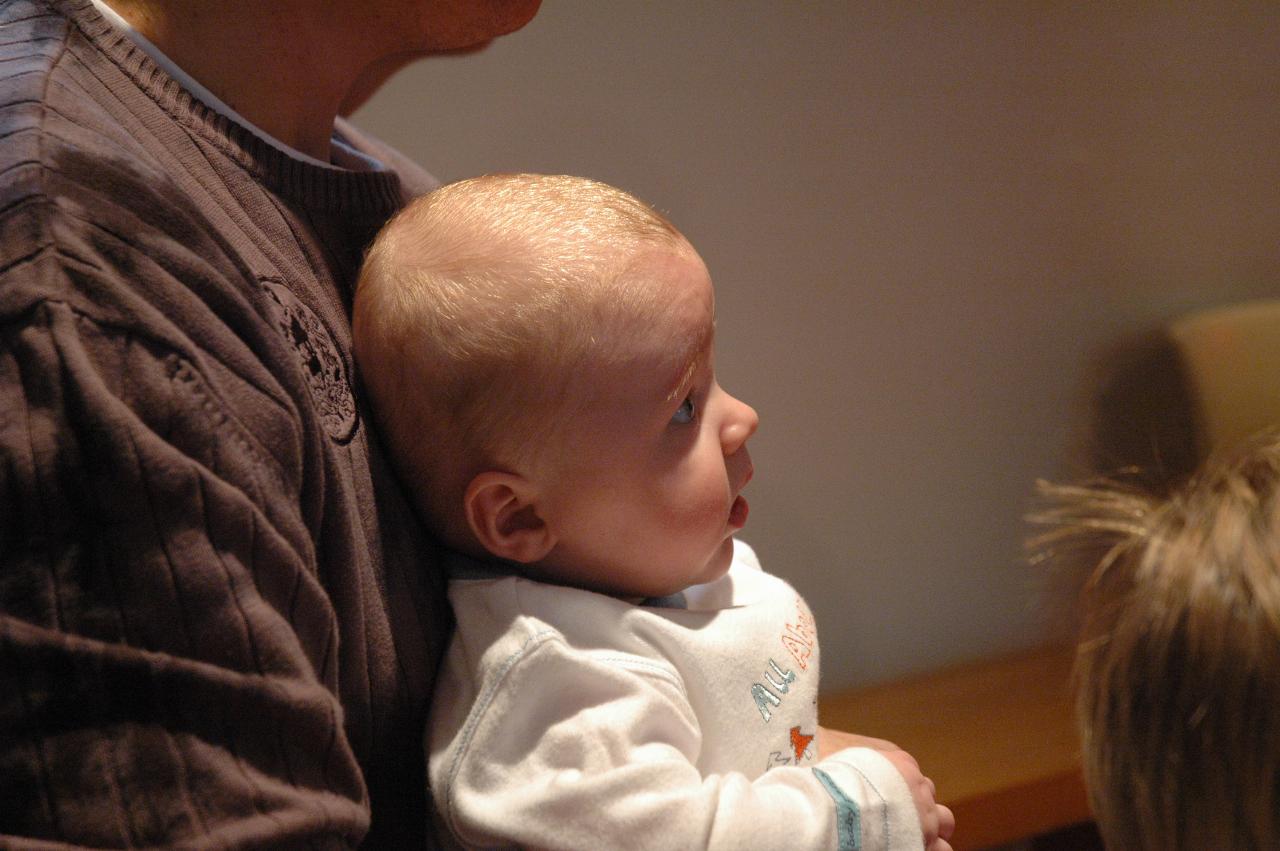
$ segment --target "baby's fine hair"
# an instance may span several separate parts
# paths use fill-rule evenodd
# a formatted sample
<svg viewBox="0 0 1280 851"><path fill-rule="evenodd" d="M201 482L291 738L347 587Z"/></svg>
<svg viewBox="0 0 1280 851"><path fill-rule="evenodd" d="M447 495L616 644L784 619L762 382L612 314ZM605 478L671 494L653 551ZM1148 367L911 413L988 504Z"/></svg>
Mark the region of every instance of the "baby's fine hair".
<svg viewBox="0 0 1280 851"><path fill-rule="evenodd" d="M1051 506L1031 519L1052 527L1032 544L1041 555L1068 564L1083 557L1092 568L1082 589L1081 630L1074 676L1077 714L1090 799L1109 850L1274 849L1280 821L1280 439L1272 435L1235 454L1209 460L1186 485L1166 498L1108 484L1075 487L1040 485Z"/></svg>
<svg viewBox="0 0 1280 851"><path fill-rule="evenodd" d="M357 289L353 322L357 362L381 429L431 524L461 505L461 491L476 472L537 451L554 437L555 407L569 399L568 383L582 358L604 356L629 330L662 313L663 306L652 290L622 274L647 249L692 250L666 218L624 191L593 180L569 176L512 174L483 176L446 185L414 201L384 227L367 252Z"/></svg>

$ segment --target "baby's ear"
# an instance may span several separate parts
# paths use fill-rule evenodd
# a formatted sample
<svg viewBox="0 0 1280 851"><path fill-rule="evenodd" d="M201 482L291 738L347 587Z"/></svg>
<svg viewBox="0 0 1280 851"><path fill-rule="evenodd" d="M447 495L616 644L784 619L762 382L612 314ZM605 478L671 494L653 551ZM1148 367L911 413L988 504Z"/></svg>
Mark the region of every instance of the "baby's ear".
<svg viewBox="0 0 1280 851"><path fill-rule="evenodd" d="M517 474L495 471L487 471L479 474L469 483L464 495L464 508L469 526L479 543L492 555L510 561L527 564L543 559L556 543L555 535L537 511L537 492L532 482Z"/></svg>

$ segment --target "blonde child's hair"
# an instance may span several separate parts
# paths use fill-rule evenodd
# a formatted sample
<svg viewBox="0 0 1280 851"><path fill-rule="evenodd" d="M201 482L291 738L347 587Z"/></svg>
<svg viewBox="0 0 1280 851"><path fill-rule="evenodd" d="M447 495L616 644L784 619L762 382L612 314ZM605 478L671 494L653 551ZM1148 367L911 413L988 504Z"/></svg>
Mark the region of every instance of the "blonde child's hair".
<svg viewBox="0 0 1280 851"><path fill-rule="evenodd" d="M1031 543L1039 554L1066 564L1083 556L1092 567L1083 586L1080 636L1074 677L1077 715L1090 800L1109 850L1274 849L1280 824L1280 456L1280 438L1271 435L1244 452L1208 462L1184 487L1165 499L1114 485L1071 487L1040 484L1051 507L1031 519L1053 528Z"/></svg>
<svg viewBox="0 0 1280 851"><path fill-rule="evenodd" d="M666 218L624 191L586 178L512 173L486 176L448 184L416 200L384 227L367 252L354 300L353 333L357 362L382 432L428 523L451 544L467 536L459 525L463 491L475 473L527 460L555 444L557 424L572 416L574 372L586 358L606 357L665 311L655 288L624 274L646 250L693 251Z"/></svg>

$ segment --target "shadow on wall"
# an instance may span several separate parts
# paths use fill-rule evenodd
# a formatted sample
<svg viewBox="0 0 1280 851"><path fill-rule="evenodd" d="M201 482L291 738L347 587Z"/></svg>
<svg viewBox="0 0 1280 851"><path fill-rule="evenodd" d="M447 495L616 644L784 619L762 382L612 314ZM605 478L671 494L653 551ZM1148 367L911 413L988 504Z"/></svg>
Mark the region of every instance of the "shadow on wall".
<svg viewBox="0 0 1280 851"><path fill-rule="evenodd" d="M1163 490L1182 481L1210 453L1231 450L1263 432L1280 428L1280 299L1264 299L1193 312L1145 334L1121 341L1110 351L1103 353L1089 374L1092 378L1091 420L1085 430L1084 465L1090 474L1114 475L1148 488Z"/></svg>
<svg viewBox="0 0 1280 851"><path fill-rule="evenodd" d="M1264 431L1280 429L1280 299L1267 299L1197 311L1148 331L1122 338L1095 357L1080 393L1086 400L1070 467L1080 471L1080 478L1101 478L1163 496L1181 486L1211 452L1228 451ZM1077 625L1074 601L1102 554L1093 551L1060 560L1058 571L1047 580L1045 613L1054 636L1072 636Z"/></svg>
<svg viewBox="0 0 1280 851"><path fill-rule="evenodd" d="M1164 494L1192 473L1200 457L1199 436L1202 432L1202 419L1185 354L1166 326L1120 340L1099 355L1090 369L1086 370L1087 392L1091 397L1079 451L1079 464L1088 476L1115 478Z"/></svg>
<svg viewBox="0 0 1280 851"><path fill-rule="evenodd" d="M1084 370L1077 391L1079 418L1073 425L1065 478L1055 485L1102 480L1121 486L1163 495L1173 491L1192 474L1198 462L1202 416L1186 355L1167 325L1124 335L1097 352ZM1051 570L1042 576L1039 607L1047 640L1071 644L1080 629L1078 599L1103 553L1094 546L1066 553L1055 544ZM1033 562L1038 560L1043 543L1032 531L1028 545Z"/></svg>

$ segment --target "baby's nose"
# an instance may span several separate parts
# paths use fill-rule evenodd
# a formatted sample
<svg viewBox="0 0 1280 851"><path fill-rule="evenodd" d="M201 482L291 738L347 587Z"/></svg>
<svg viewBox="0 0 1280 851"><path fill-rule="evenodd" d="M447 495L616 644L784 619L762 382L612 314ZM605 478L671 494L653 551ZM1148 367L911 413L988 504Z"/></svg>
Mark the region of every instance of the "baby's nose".
<svg viewBox="0 0 1280 851"><path fill-rule="evenodd" d="M759 418L757 412L749 405L733 397L726 394L728 403L730 407L723 424L722 431L722 444L726 455L732 455L744 446L749 438L756 432L759 424Z"/></svg>

